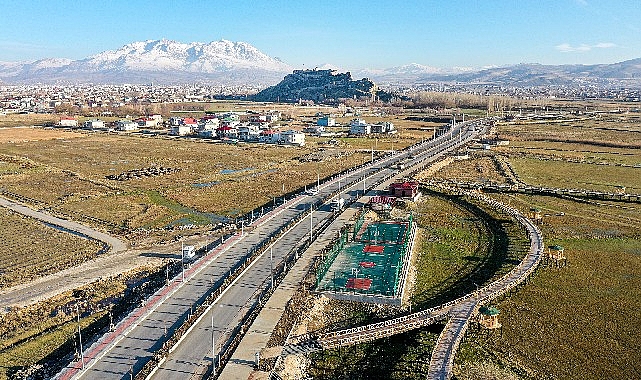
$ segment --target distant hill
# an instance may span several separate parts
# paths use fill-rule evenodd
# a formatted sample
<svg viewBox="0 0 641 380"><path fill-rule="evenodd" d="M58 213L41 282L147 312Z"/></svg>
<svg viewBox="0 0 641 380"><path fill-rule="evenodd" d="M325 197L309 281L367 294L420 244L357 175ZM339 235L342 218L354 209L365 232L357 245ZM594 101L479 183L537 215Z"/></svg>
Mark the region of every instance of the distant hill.
<svg viewBox="0 0 641 380"><path fill-rule="evenodd" d="M206 43L195 42L183 43L163 39L138 42L128 44L116 50L106 51L90 57L76 61L65 59L47 59L25 63L14 63L0 62L0 79L6 83L30 83L41 82L46 83L65 82L80 83L84 82L101 83L157 83L168 84L205 82L227 85L239 84L256 85L267 85L275 83L287 72L291 72L292 68L279 60L268 56L246 42L234 42L223 40Z"/></svg>
<svg viewBox="0 0 641 380"><path fill-rule="evenodd" d="M358 80L352 80L351 73L338 73L331 69L323 70L315 70L296 70L292 73L286 76L281 82L274 86L264 89L252 98L257 101L286 102L295 102L301 99L319 102L333 101L338 99L365 98L370 98L374 95L385 100L389 99L390 94L379 90L372 80L365 78Z"/></svg>
<svg viewBox="0 0 641 380"><path fill-rule="evenodd" d="M0 62L0 82L7 84L50 83L143 84L147 83L170 84L203 83L215 85L250 85L264 87L276 84L285 75L292 72L291 66L260 51L248 43L222 40L207 43L199 42L184 43L163 39L134 42L115 50L106 51L84 59L49 58L31 62ZM384 69L364 69L353 72L353 78L366 78L381 85L409 86L430 83L449 83L510 86L514 87L559 86L574 88L589 85L604 87L618 87L641 88L641 58L612 64L580 65L545 65L532 63L482 69L462 68L442 69L415 63ZM357 80L350 84L340 76L335 76L333 90L338 95L360 96L369 91L367 80L361 82ZM296 77L289 77L283 86L296 81ZM287 97L296 97L295 92L285 93ZM321 96L330 97L335 95L321 92ZM324 82L318 89L327 88ZM323 68L335 68L328 64ZM307 94L300 92L300 98ZM262 96L268 96L266 91Z"/></svg>
<svg viewBox="0 0 641 380"><path fill-rule="evenodd" d="M370 78L382 84L402 84L407 85L438 82L451 83L500 85L518 87L551 86L559 86L576 87L588 85L596 85L604 87L613 86L619 86L641 88L641 58L612 64L580 65L558 65L522 64L478 70L458 69L447 72L429 67L414 64L385 70L366 72Z"/></svg>

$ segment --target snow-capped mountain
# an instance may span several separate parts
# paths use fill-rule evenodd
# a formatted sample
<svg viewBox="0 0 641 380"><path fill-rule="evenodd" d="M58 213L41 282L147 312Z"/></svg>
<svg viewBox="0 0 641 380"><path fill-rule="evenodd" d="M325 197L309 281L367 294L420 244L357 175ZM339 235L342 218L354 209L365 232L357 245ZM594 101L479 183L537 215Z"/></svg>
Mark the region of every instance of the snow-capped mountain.
<svg viewBox="0 0 641 380"><path fill-rule="evenodd" d="M269 84L278 82L285 74L291 72L292 68L279 60L268 56L248 43L222 40L205 43L198 42L184 43L164 39L130 43L116 50L105 51L82 60L48 59L22 64L0 63L0 78L7 82L59 82L128 83L161 83L212 82L218 84Z"/></svg>

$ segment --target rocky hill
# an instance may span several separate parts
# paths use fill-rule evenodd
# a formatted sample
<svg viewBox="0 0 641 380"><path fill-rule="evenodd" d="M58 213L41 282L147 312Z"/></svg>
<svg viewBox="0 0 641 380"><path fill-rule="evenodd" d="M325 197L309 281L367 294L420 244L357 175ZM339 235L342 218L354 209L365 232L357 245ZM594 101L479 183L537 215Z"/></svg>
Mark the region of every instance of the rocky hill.
<svg viewBox="0 0 641 380"><path fill-rule="evenodd" d="M342 73L337 73L333 70L315 70L296 70L291 74L287 75L281 82L274 86L265 89L254 96L254 100L259 101L284 102L296 102L300 100L311 100L315 102L325 102L348 98L370 98L374 95L381 97L385 100L389 99L389 94L379 90L373 82L366 78L358 80L352 80L350 72Z"/></svg>

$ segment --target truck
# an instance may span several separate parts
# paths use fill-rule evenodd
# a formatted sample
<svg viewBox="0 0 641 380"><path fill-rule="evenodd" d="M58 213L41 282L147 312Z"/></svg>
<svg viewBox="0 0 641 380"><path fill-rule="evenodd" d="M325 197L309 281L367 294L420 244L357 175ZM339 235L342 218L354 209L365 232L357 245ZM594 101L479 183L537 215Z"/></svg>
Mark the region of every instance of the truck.
<svg viewBox="0 0 641 380"><path fill-rule="evenodd" d="M332 211L337 212L335 211L340 211L344 206L345 201L344 200L344 199L339 197L339 198L336 199L332 201L331 208L332 206Z"/></svg>

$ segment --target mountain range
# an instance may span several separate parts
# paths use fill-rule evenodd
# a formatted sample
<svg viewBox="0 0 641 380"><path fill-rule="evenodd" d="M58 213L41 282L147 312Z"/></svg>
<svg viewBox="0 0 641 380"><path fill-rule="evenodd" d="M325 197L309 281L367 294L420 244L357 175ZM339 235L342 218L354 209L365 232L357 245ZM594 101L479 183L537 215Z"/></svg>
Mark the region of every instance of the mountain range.
<svg viewBox="0 0 641 380"><path fill-rule="evenodd" d="M293 70L291 66L262 52L248 43L223 40L206 43L196 42L184 43L163 39L130 43L116 50L107 51L79 60L52 58L29 62L0 62L0 83L11 84L34 83L100 83L123 84L151 83L166 84L203 83L215 85L250 85L266 87L277 83ZM354 78L367 78L381 85L409 86L430 83L497 85L519 87L550 86L576 87L590 85L641 88L641 58L612 64L580 65L558 65L524 64L481 69L463 68L442 69L415 63L386 69L365 69L351 72Z"/></svg>
<svg viewBox="0 0 641 380"><path fill-rule="evenodd" d="M203 82L225 85L244 84L272 84L282 79L283 75L292 71L292 67L275 58L269 57L248 43L223 40L206 43L195 42L183 43L164 39L133 42L115 50L106 51L81 60L55 59L46 59L24 63L0 62L0 80L7 83L56 83L65 82L80 83L154 83L171 84Z"/></svg>

